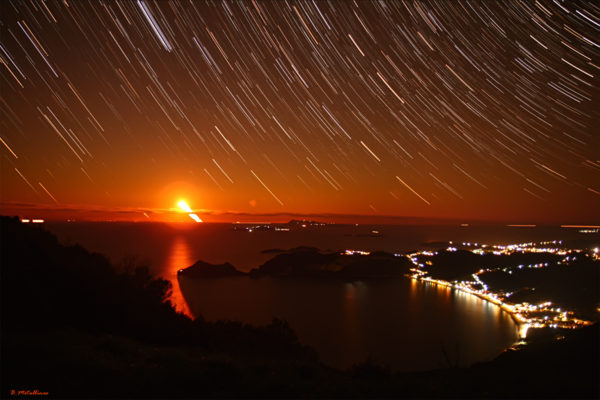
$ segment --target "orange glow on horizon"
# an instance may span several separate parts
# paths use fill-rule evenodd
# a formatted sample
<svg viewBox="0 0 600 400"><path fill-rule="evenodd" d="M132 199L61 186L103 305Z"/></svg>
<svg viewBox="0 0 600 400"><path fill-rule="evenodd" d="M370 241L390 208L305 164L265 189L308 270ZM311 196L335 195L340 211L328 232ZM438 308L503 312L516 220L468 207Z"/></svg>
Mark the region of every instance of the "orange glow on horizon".
<svg viewBox="0 0 600 400"><path fill-rule="evenodd" d="M588 2L535 2L554 24L550 36L540 24L523 23L512 17L524 12L517 2L484 2L486 17L462 24L462 7L446 7L451 2L408 2L392 12L372 2L300 2L300 6L275 1L253 2L253 18L244 3L178 1L118 2L120 10L95 6L94 2L77 2L77 11L67 1L41 2L5 2L13 7L2 7L3 42L1 51L3 81L0 107L5 114L0 140L0 214L53 221L185 223L219 223L268 220L279 223L303 219L335 223L472 226L484 224L530 224L541 230L550 225L600 225L600 136L594 127L600 119L598 80L595 30L599 27ZM561 48L565 51L548 51L539 63L532 52ZM53 34L58 20L61 35Z"/></svg>

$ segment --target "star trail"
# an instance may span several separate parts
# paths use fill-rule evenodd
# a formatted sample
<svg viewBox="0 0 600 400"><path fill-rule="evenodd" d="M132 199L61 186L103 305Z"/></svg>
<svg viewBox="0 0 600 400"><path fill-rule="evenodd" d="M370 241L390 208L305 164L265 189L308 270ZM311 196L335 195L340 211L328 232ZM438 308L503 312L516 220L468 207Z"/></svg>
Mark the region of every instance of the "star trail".
<svg viewBox="0 0 600 400"><path fill-rule="evenodd" d="M0 2L2 212L52 218L168 220L182 198L205 221L225 221L262 216L327 216L340 222L352 217L393 221L405 217L523 222L597 223L600 218L600 5L591 1L142 1L9 0Z"/></svg>

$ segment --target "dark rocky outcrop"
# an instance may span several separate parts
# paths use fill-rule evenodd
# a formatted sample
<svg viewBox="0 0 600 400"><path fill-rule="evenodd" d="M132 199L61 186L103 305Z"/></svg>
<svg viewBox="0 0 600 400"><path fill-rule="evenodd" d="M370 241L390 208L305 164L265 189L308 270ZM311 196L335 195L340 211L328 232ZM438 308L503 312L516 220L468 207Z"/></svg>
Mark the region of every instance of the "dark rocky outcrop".
<svg viewBox="0 0 600 400"><path fill-rule="evenodd" d="M199 260L195 264L185 269L178 271L178 275L194 278L207 277L236 276L242 276L247 274L238 270L231 264L227 262L223 264L212 264Z"/></svg>
<svg viewBox="0 0 600 400"><path fill-rule="evenodd" d="M301 246L281 253L257 268L252 269L249 273L238 271L233 265L226 263L219 265L215 265L200 261L196 262L193 266L179 271L179 275L195 278L249 275L251 277L274 276L312 276L367 277L389 277L402 276L410 272L412 264L406 257L397 257L392 254L384 252L375 252L368 255L357 254L349 255L339 252L323 254L316 248ZM274 252L281 249L273 249L267 252Z"/></svg>

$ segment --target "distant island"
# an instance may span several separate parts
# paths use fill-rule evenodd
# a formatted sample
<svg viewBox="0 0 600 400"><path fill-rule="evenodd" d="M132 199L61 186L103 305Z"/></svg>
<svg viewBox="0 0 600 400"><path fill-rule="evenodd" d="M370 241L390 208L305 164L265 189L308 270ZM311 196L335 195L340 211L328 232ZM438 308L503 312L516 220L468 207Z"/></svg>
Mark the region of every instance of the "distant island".
<svg viewBox="0 0 600 400"><path fill-rule="evenodd" d="M188 268L180 270L178 274L183 276L194 277L239 276L246 275L251 277L274 276L325 276L354 277L358 278L365 277L398 277L410 273L411 263L408 258L384 252L355 252L350 250L345 252L321 253L318 248L301 246L290 250L270 249L263 251L263 253L279 253L275 257L247 273L237 270L229 263L215 265L200 261Z"/></svg>
<svg viewBox="0 0 600 400"><path fill-rule="evenodd" d="M320 252L321 250L315 247L305 246L300 246L286 250L278 248L261 250L261 253L266 253L264 254L273 253L290 253L306 251L315 251Z"/></svg>
<svg viewBox="0 0 600 400"><path fill-rule="evenodd" d="M200 261L190 267L179 271L179 275L195 278L237 276L261 277L266 276L290 276L350 277L354 278L407 276L420 280L452 287L475 295L502 307L506 311L510 312L520 326L539 328L549 327L575 328L598 320L600 315L598 307L600 273L599 241L585 240L564 242L558 241L504 246L470 246L466 249L451 247L449 242L430 242L421 245L440 249L436 251L416 251L405 254L397 254L348 250L344 252L324 252L315 247L300 246L286 250L278 248L262 250L262 254L277 254L273 258L249 272L241 272L229 263L215 265Z"/></svg>
<svg viewBox="0 0 600 400"><path fill-rule="evenodd" d="M191 266L185 269L179 271L178 273L185 276L193 278L206 277L229 276L242 276L247 274L237 270L234 266L229 263L220 264L216 265L207 263L200 260Z"/></svg>
<svg viewBox="0 0 600 400"><path fill-rule="evenodd" d="M316 221L308 220L298 220L292 219L287 224L287 225L291 225L312 226L317 226L334 225L334 223L329 223Z"/></svg>
<svg viewBox="0 0 600 400"><path fill-rule="evenodd" d="M253 225L251 224L247 225L241 224L233 227L231 230L238 231L250 232L259 231L271 231L286 232L290 229L281 224L269 224Z"/></svg>
<svg viewBox="0 0 600 400"><path fill-rule="evenodd" d="M288 232L292 228L298 227L305 228L309 226L321 226L334 225L334 223L330 223L308 220L297 220L293 219L286 223L236 223L234 227L230 230L245 232Z"/></svg>

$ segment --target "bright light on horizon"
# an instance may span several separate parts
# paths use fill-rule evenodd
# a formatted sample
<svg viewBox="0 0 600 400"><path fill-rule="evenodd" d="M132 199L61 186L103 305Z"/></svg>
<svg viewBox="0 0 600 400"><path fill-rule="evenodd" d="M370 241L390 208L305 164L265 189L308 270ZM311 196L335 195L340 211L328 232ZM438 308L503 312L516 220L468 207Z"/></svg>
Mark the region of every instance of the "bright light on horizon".
<svg viewBox="0 0 600 400"><path fill-rule="evenodd" d="M183 210L188 213L190 213L188 215L196 222L198 223L203 222L196 214L192 213L193 211L187 204L186 202L182 200L183 201L178 202L178 206Z"/></svg>
<svg viewBox="0 0 600 400"><path fill-rule="evenodd" d="M189 216L197 222L199 223L203 221L195 214L189 214Z"/></svg>
<svg viewBox="0 0 600 400"><path fill-rule="evenodd" d="M186 202L182 200L178 204L179 207L186 212L189 213L193 212L191 208L188 206Z"/></svg>

